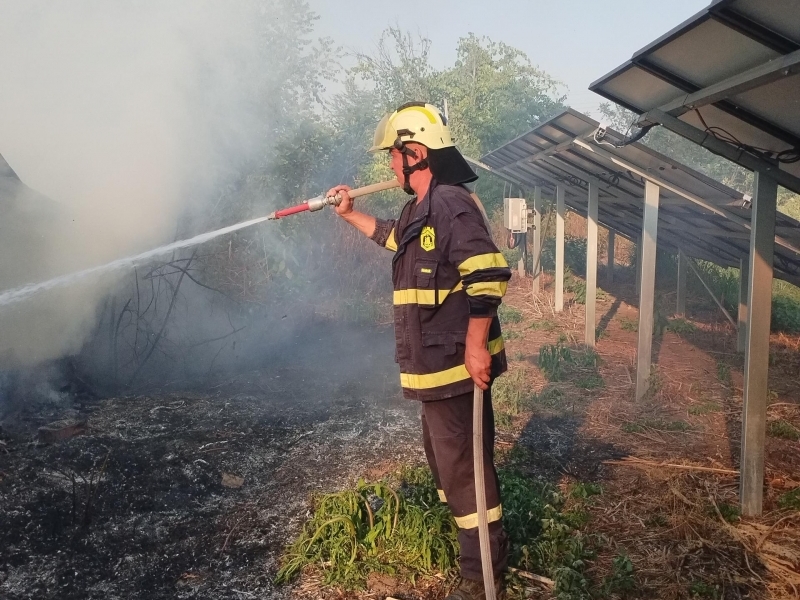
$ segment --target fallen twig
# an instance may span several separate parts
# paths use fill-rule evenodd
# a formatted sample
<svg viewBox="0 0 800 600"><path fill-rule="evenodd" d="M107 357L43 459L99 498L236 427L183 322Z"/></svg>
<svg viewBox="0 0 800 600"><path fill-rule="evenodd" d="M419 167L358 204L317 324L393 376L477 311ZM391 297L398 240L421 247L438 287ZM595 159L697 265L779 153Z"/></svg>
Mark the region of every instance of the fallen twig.
<svg viewBox="0 0 800 600"><path fill-rule="evenodd" d="M643 468L664 468L693 471L710 472L720 474L735 476L739 476L739 470L733 470L709 467L705 467L693 465L685 465L661 462L648 461L630 456L620 460L607 460L602 462L605 464L627 466L631 466Z"/></svg>
<svg viewBox="0 0 800 600"><path fill-rule="evenodd" d="M551 579L532 573L519 569L511 567L507 569L512 573L521 577L547 586L553 589L555 582Z"/></svg>

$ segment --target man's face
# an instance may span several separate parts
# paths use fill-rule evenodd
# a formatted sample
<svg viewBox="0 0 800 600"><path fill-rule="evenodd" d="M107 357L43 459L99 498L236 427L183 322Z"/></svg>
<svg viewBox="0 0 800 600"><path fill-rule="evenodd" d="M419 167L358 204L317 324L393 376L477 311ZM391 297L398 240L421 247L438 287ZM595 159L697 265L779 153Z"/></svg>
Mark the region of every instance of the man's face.
<svg viewBox="0 0 800 600"><path fill-rule="evenodd" d="M393 148L389 151L391 160L390 165L397 178L401 183L404 181L403 168L403 154L398 150ZM411 143L406 145L416 153L416 157L410 156L408 158L408 162L409 166L412 166L427 156L427 148L419 144Z"/></svg>

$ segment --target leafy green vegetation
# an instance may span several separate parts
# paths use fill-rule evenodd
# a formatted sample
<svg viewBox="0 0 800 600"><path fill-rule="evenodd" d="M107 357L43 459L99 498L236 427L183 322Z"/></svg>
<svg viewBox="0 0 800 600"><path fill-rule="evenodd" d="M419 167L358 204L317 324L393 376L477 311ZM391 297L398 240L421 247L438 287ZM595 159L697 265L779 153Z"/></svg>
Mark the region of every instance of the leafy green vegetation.
<svg viewBox="0 0 800 600"><path fill-rule="evenodd" d="M547 332L552 332L558 328L558 324L554 321L547 319L539 321L533 321L528 327L528 329L536 331L537 330L541 330Z"/></svg>
<svg viewBox="0 0 800 600"><path fill-rule="evenodd" d="M532 395L532 402L537 405L543 408L554 408L561 405L563 403L564 395L562 391L557 387L546 387L540 393Z"/></svg>
<svg viewBox="0 0 800 600"><path fill-rule="evenodd" d="M375 483L360 482L352 489L315 498L311 517L296 540L286 549L277 578L278 582L290 582L308 565L322 573L324 583L347 589L362 589L370 573L383 573L408 581L437 571L447 573L455 567L458 550L457 528L447 506L440 503L428 468L404 469L394 480ZM586 561L593 556L587 539L578 529L588 518L582 507L581 494L569 501L552 486L531 480L511 469L501 469L499 474L503 499L504 525L509 535L512 565L525 570L543 574L555 580L555 596L564 600L587 598L590 583L586 574ZM584 489L586 499L597 489L589 485Z"/></svg>
<svg viewBox="0 0 800 600"><path fill-rule="evenodd" d="M523 315L519 310L506 304L501 304L498 308L498 316L501 323L507 324L520 323L523 319Z"/></svg>
<svg viewBox="0 0 800 600"><path fill-rule="evenodd" d="M777 498L777 503L780 508L786 510L800 510L800 487L799 487L782 494Z"/></svg>
<svg viewBox="0 0 800 600"><path fill-rule="evenodd" d="M718 585L713 585L702 580L698 580L692 582L689 588L689 592L693 598L700 598L714 600L720 600L722 597L722 593Z"/></svg>
<svg viewBox="0 0 800 600"><path fill-rule="evenodd" d="M405 473L405 484L401 490L395 490L387 482L367 483L362 480L352 489L321 496L315 500L313 514L296 540L287 550L276 578L277 582L289 582L307 565L317 565L322 572L324 583L338 585L350 589L363 587L370 572L384 573L412 580L417 576L438 571L446 571L454 567L458 545L456 524L445 504L440 504L431 474L418 470Z"/></svg>
<svg viewBox="0 0 800 600"><path fill-rule="evenodd" d="M503 332L503 337L505 341L509 341L522 338L522 334L519 333L515 331L506 330L504 331Z"/></svg>
<svg viewBox="0 0 800 600"><path fill-rule="evenodd" d="M717 504L717 508L725 521L729 523L734 523L740 520L741 514L739 507L736 505L725 502L721 502ZM712 518L717 516L716 511L713 506L708 506L706 511Z"/></svg>
<svg viewBox="0 0 800 600"><path fill-rule="evenodd" d="M573 354L571 350L560 343L554 344L542 345L540 348L538 365L540 369L545 375L549 382L560 381L565 363L570 363L574 362Z"/></svg>
<svg viewBox="0 0 800 600"><path fill-rule="evenodd" d="M492 387L492 393L493 405L497 412L513 416L530 407L532 399L532 393L529 386L524 369L516 369L508 372L496 379Z"/></svg>
<svg viewBox="0 0 800 600"><path fill-rule="evenodd" d="M622 330L630 332L638 332L638 321L634 319L626 317L621 317L619 320L620 326Z"/></svg>
<svg viewBox="0 0 800 600"><path fill-rule="evenodd" d="M636 589L635 570L634 566L629 557L625 554L620 554L613 559L611 573L605 577L600 587L602 597L607 598L614 596L620 596L625 597Z"/></svg>
<svg viewBox="0 0 800 600"><path fill-rule="evenodd" d="M716 367L717 369L717 376L720 382L726 385L731 385L731 373L730 366L726 363L722 361L717 361Z"/></svg>
<svg viewBox="0 0 800 600"><path fill-rule="evenodd" d="M697 327L692 323L682 318L674 318L676 319L669 320L665 330L681 335L685 335L693 333L697 331Z"/></svg>
<svg viewBox="0 0 800 600"><path fill-rule="evenodd" d="M700 416L721 411L720 405L714 402L705 402L700 404L691 406L688 410L689 414L697 416Z"/></svg>
<svg viewBox="0 0 800 600"><path fill-rule="evenodd" d="M786 420L780 419L769 423L767 430L768 434L773 437L796 441L800 440L800 430L799 430Z"/></svg>

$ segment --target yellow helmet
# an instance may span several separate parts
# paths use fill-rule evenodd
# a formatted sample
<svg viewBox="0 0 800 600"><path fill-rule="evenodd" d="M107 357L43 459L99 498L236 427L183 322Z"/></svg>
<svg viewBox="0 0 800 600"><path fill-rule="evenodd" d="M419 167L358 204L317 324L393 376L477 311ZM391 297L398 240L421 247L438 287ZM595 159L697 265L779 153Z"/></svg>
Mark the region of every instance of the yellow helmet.
<svg viewBox="0 0 800 600"><path fill-rule="evenodd" d="M454 146L446 120L434 105L418 102L410 102L398 108L394 113L385 115L376 128L373 145L368 152L374 152L396 148L400 149L402 144L412 142L421 144L433 150Z"/></svg>
<svg viewBox="0 0 800 600"><path fill-rule="evenodd" d="M394 112L383 117L376 129L373 144L369 151L374 153L383 150L397 149L403 153L403 160L405 180L403 188L409 194L413 193L409 183L409 177L414 171L429 168L435 179L441 184L454 185L475 181L478 177L454 145L446 119L434 105L420 102L410 102L401 106ZM408 155L415 156L415 152L405 145L409 143L417 143L428 147L427 159L420 161L412 166L408 165Z"/></svg>

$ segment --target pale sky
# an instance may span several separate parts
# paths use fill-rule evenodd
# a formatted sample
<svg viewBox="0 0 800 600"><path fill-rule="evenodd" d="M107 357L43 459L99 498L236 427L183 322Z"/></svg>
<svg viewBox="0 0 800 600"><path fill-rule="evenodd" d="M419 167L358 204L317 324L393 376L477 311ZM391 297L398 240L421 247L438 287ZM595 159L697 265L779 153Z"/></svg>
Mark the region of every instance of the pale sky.
<svg viewBox="0 0 800 600"><path fill-rule="evenodd" d="M580 112L595 111L602 98L588 91L589 84L626 60L636 51L708 5L709 0L669 0L658 2L651 0L440 0L436 1L310 0L311 7L320 17L316 25L317 36L331 36L345 49L367 51L373 48L385 27L394 26L428 37L432 42L432 62L438 67L453 64L458 39L470 32L512 45L524 51L543 70L569 87L568 103Z"/></svg>

